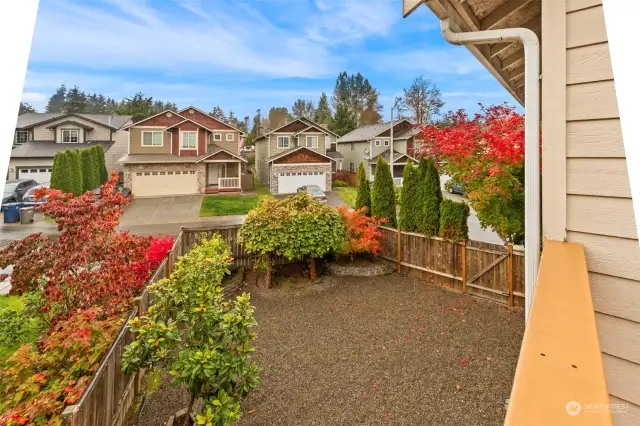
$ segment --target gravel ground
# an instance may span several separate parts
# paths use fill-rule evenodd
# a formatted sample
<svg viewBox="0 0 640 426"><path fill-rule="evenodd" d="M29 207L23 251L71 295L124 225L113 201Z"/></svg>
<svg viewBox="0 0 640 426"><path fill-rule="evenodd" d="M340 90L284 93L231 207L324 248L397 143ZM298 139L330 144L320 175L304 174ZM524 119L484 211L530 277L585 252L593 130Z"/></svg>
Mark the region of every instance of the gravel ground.
<svg viewBox="0 0 640 426"><path fill-rule="evenodd" d="M241 425L494 425L502 425L519 352L524 326L522 311L508 309L494 303L446 291L430 284L401 275L364 278L324 277L312 285L298 281L270 290L249 286L258 321L255 361L262 367L262 385L244 401ZM175 389L165 388L153 395L144 408L139 425L161 425L171 412L183 407L187 396Z"/></svg>

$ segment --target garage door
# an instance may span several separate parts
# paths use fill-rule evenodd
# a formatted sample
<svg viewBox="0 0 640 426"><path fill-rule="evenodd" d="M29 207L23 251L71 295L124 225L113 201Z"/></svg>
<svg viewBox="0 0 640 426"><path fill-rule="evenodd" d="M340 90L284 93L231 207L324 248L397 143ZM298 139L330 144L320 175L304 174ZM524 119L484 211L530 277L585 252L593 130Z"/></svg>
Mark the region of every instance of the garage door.
<svg viewBox="0 0 640 426"><path fill-rule="evenodd" d="M179 195L185 195L198 193L197 180L197 175L195 171L147 171L143 172L134 172L132 178L132 193L136 196L156 196Z"/></svg>
<svg viewBox="0 0 640 426"><path fill-rule="evenodd" d="M325 172L280 172L278 179L278 194L284 194L295 193L299 187L306 185L318 185L323 191L326 190L326 181Z"/></svg>
<svg viewBox="0 0 640 426"><path fill-rule="evenodd" d="M18 179L32 179L40 183L46 183L50 182L52 167L35 167L31 168L18 168Z"/></svg>

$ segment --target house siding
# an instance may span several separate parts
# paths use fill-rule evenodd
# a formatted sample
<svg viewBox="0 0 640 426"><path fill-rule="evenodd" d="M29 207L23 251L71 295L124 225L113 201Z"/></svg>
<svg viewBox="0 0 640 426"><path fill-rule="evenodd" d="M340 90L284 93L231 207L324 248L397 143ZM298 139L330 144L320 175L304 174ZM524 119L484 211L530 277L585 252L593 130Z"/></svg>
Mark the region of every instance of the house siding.
<svg viewBox="0 0 640 426"><path fill-rule="evenodd" d="M74 116L75 117L67 117L59 120L51 121L35 127L33 129L34 140L54 140L60 144L62 140L62 129L78 129L81 142L90 141L107 141L111 140L111 131L108 127L102 126L93 122ZM83 128L69 123L67 124L62 124L66 121L74 121L93 128L93 130L85 132ZM48 128L58 126L51 130Z"/></svg>
<svg viewBox="0 0 640 426"><path fill-rule="evenodd" d="M566 240L584 245L607 383L612 402L630 404L626 413L614 413L614 424L619 425L640 424L640 276L640 252L619 119L619 115L602 6L600 1L579 2L566 2L566 139ZM551 102L543 103L543 114L554 114ZM551 217L543 220L543 228L553 226ZM543 27L554 18L543 14ZM543 34L543 39L550 40L549 35Z"/></svg>
<svg viewBox="0 0 640 426"><path fill-rule="evenodd" d="M122 165L117 163L118 160L128 152L129 141L128 137L129 133L123 130L113 131L111 137L114 142L111 146L105 153L105 163L108 171L115 171L120 172L124 170ZM133 120L129 120L125 125L131 124Z"/></svg>
<svg viewBox="0 0 640 426"><path fill-rule="evenodd" d="M343 155L343 169L349 170L349 166L350 162L354 162L355 171L357 171L360 162L365 161L364 148L370 149L370 145L368 141L361 141L359 142L353 142L354 146L354 150L352 152L350 148L351 144L350 142L343 143L337 143L337 151Z"/></svg>
<svg viewBox="0 0 640 426"><path fill-rule="evenodd" d="M240 145L240 139L239 132L235 131L231 132L216 132L214 129L213 133L208 136L208 145L214 144L234 154L239 155ZM214 141L214 134L220 134L222 139L221 141ZM233 141L227 141L227 135L233 135Z"/></svg>
<svg viewBox="0 0 640 426"><path fill-rule="evenodd" d="M9 163L8 170L8 179L18 179L18 169L26 167L33 168L48 168L52 167L53 163L53 158L11 158Z"/></svg>
<svg viewBox="0 0 640 426"><path fill-rule="evenodd" d="M269 170L267 161L268 155L268 146L269 142L266 138L255 143L255 165L257 176L260 181L266 185L268 182Z"/></svg>
<svg viewBox="0 0 640 426"><path fill-rule="evenodd" d="M129 154L171 154L171 133L164 133L164 141L163 146L157 147L146 147L142 146L142 131L162 131L164 130L159 128L145 127L133 127L129 129L130 136L129 139L130 143L129 148Z"/></svg>

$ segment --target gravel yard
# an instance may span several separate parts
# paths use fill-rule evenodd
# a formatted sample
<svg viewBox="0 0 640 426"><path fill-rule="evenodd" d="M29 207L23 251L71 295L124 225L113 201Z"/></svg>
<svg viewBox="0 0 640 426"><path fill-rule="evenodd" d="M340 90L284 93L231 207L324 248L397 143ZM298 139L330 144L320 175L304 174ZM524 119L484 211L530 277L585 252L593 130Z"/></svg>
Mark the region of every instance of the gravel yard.
<svg viewBox="0 0 640 426"><path fill-rule="evenodd" d="M262 385L243 402L244 413L240 425L389 425L497 425L503 423L524 327L522 311L508 309L494 303L446 291L429 284L400 274L366 278L323 277L312 285L285 280L279 288L268 290L249 285L258 321L255 359L262 369ZM169 413L183 407L187 398L175 389L163 387L145 403L139 425L159 425L166 419Z"/></svg>

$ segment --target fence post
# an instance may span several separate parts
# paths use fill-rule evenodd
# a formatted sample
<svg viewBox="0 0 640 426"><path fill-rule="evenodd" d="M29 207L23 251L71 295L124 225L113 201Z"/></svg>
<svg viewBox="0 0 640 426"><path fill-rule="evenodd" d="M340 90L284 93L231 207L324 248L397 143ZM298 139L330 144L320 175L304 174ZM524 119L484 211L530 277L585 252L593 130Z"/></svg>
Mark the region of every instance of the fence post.
<svg viewBox="0 0 640 426"><path fill-rule="evenodd" d="M401 231L399 227L398 226L397 233L397 272L400 273L401 271L401 264L402 260L401 255Z"/></svg>
<svg viewBox="0 0 640 426"><path fill-rule="evenodd" d="M508 302L509 306L513 306L513 248L512 244L508 244L508 251L509 255L508 262L508 292L509 290Z"/></svg>
<svg viewBox="0 0 640 426"><path fill-rule="evenodd" d="M180 246L179 255L182 256L185 254L185 246L184 241L185 239L186 227L182 225L181 230L179 235L180 239Z"/></svg>
<svg viewBox="0 0 640 426"><path fill-rule="evenodd" d="M66 407L61 415L62 425L65 426L75 426L77 422L76 421L76 414L79 408L79 405L72 405Z"/></svg>
<svg viewBox="0 0 640 426"><path fill-rule="evenodd" d="M170 276L172 264L171 263L172 254L172 250L169 250L167 253L166 257L165 270L165 278L167 278Z"/></svg>
<svg viewBox="0 0 640 426"><path fill-rule="evenodd" d="M467 272L466 269L466 246L467 242L466 240L461 242L461 247L462 277L462 293L466 293Z"/></svg>

